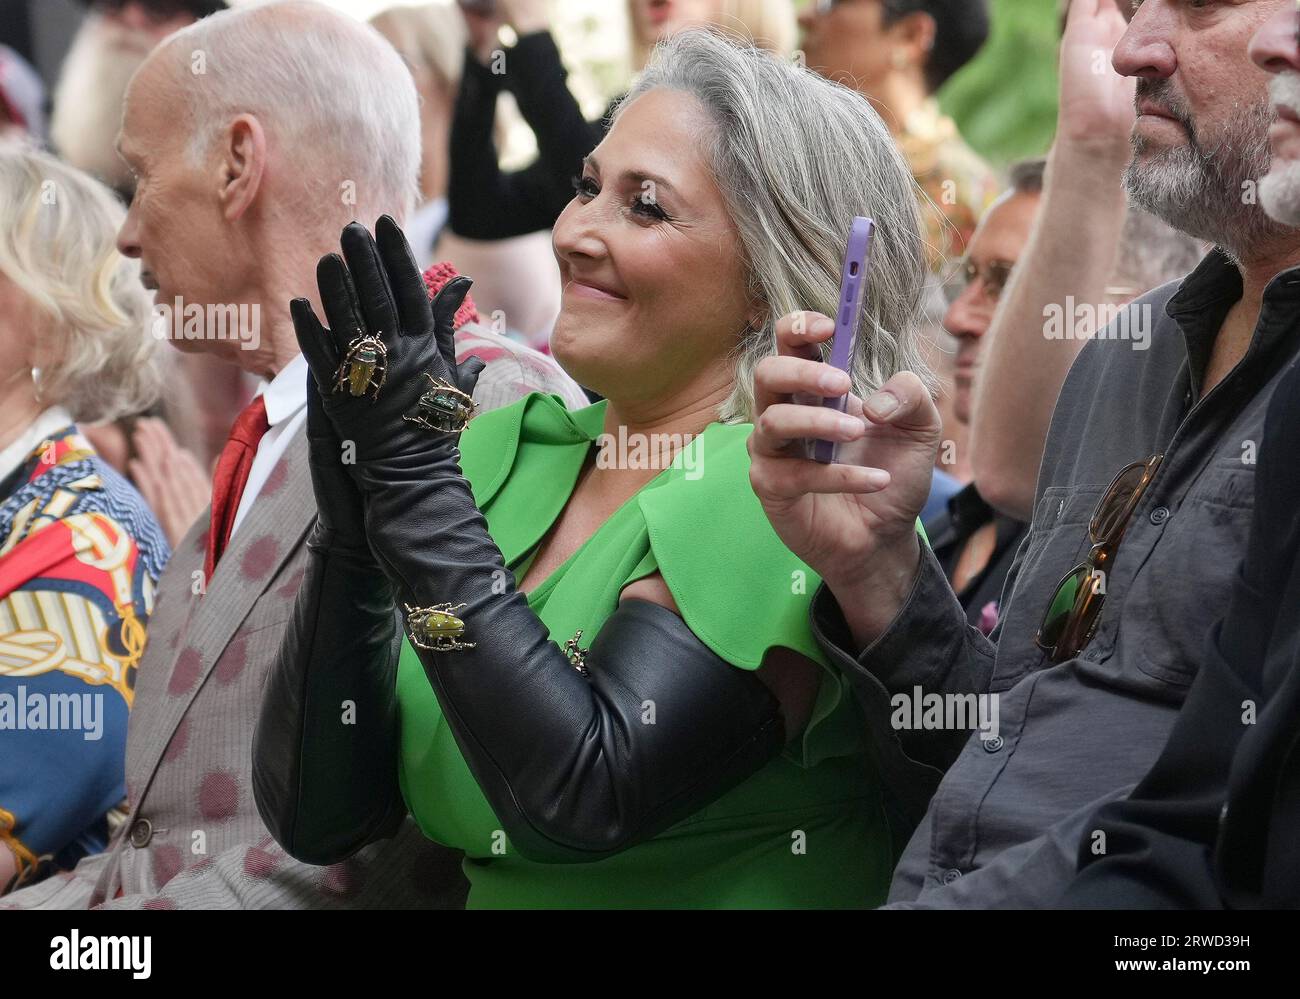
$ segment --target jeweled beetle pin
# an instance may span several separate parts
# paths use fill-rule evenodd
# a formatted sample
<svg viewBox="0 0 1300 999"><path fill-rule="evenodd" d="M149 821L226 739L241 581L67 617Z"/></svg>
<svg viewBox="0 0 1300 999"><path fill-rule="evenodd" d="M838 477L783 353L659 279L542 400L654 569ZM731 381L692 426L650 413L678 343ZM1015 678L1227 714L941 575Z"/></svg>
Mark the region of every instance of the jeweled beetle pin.
<svg viewBox="0 0 1300 999"><path fill-rule="evenodd" d="M472 397L443 380L437 380L425 373L432 387L421 394L412 410L403 417L406 421L412 422L428 430L445 433L459 433L465 429L474 413L475 405Z"/></svg>
<svg viewBox="0 0 1300 999"><path fill-rule="evenodd" d="M346 385L354 398L362 396L373 388L372 399L376 399L385 381L387 372L387 351L384 342L375 335L360 335L351 342L338 370L334 391L340 391Z"/></svg>
<svg viewBox="0 0 1300 999"><path fill-rule="evenodd" d="M476 643L465 643L458 641L465 636L465 623L454 613L467 604L452 605L448 602L424 608L415 608L405 604L412 643L425 650L447 652L474 648Z"/></svg>
<svg viewBox="0 0 1300 999"><path fill-rule="evenodd" d="M587 650L581 648L578 644L583 632L580 628L572 638L564 642L563 651L573 668L585 677L590 677L590 673L586 663Z"/></svg>

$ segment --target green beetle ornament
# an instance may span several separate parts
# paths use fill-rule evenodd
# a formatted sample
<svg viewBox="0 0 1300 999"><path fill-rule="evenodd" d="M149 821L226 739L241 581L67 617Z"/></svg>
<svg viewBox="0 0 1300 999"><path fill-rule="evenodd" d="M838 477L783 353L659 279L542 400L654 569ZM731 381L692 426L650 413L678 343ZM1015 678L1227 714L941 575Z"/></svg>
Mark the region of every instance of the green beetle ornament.
<svg viewBox="0 0 1300 999"><path fill-rule="evenodd" d="M448 652L474 648L476 643L464 643L458 640L465 636L465 623L454 613L467 605L444 603L424 608L405 606L411 641L419 648L431 651Z"/></svg>
<svg viewBox="0 0 1300 999"><path fill-rule="evenodd" d="M387 370L387 349L382 340L373 335L362 335L352 341L338 370L334 391L340 391L346 386L353 397L363 396L367 391L372 391L372 401L377 398L386 378Z"/></svg>
<svg viewBox="0 0 1300 999"><path fill-rule="evenodd" d="M434 432L455 434L463 431L474 414L475 404L472 397L443 380L437 380L425 373L431 387L421 394L412 410L402 418Z"/></svg>

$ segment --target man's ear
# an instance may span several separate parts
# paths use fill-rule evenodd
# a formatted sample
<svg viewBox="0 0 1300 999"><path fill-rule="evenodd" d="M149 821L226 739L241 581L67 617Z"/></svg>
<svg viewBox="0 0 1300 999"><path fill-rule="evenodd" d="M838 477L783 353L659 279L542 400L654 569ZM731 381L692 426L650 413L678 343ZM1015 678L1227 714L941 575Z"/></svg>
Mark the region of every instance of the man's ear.
<svg viewBox="0 0 1300 999"><path fill-rule="evenodd" d="M265 134L257 118L250 114L241 114L231 122L221 137L218 185L218 192L224 218L228 221L235 221L245 214L258 196L266 165L267 151Z"/></svg>

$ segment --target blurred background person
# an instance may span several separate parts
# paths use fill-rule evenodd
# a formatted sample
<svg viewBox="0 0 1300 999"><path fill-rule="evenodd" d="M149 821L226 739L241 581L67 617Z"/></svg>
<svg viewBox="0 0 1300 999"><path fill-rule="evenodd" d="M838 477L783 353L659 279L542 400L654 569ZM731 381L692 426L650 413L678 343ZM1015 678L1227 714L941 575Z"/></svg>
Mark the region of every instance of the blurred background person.
<svg viewBox="0 0 1300 999"><path fill-rule="evenodd" d="M149 406L160 389L156 342L149 333L149 298L139 284L139 265L118 253L113 240L125 213L106 187L28 145L0 141L0 349L10 363L0 383L0 688L6 724L0 724L0 892L103 850L122 812L127 721L159 576L170 552L152 514L139 494L97 455L75 424L107 420ZM76 710L66 718L56 712L57 699L75 699Z"/></svg>
<svg viewBox="0 0 1300 999"><path fill-rule="evenodd" d="M567 84L567 73L550 30L547 0L492 0L486 3L461 0L470 39L453 128L450 206L452 231L472 239L496 239L551 227L573 195L573 180L586 156L602 138L617 97L597 121L588 122ZM715 25L737 37L785 54L793 41L793 11L789 0L628 0L635 71L639 71L654 44L691 25ZM491 141L497 94L508 88L537 139L539 158L525 170L506 173L497 167L497 152ZM507 50L497 39L502 24L511 27L519 41Z"/></svg>
<svg viewBox="0 0 1300 999"><path fill-rule="evenodd" d="M938 284L952 278L977 223L999 191L996 175L965 142L953 120L941 112L935 93L978 54L990 34L988 0L811 0L800 10L801 50L808 67L865 95L882 115L907 159L920 191L933 281L924 302L927 358L938 382L937 404L944 425L944 444L937 457L931 493L923 512L925 520L940 515L949 499L971 480L966 423L954 413L956 345L944 330L945 303Z"/></svg>
<svg viewBox="0 0 1300 999"><path fill-rule="evenodd" d="M421 153L420 200L405 227L418 264L423 269L433 262L435 249L447 220L447 190L452 112L459 86L467 34L465 20L454 6L447 3L426 3L413 6L393 6L372 17L370 22L396 49L411 70L420 98Z"/></svg>
<svg viewBox="0 0 1300 999"><path fill-rule="evenodd" d="M459 272L475 276L474 297L490 329L544 349L559 308L559 283L548 232L529 233L508 239L485 241L465 239L449 230L447 197L453 111L459 90L469 34L466 25L488 22L447 2L391 7L375 15L370 23L393 44L412 70L421 99L422 164L421 169L421 201L405 229L420 266L425 268L437 258L451 263ZM501 139L509 117L498 114L493 130L494 139Z"/></svg>
<svg viewBox="0 0 1300 999"><path fill-rule="evenodd" d="M807 67L855 89L871 100L890 128L910 164L914 176L931 203L923 206L933 268L939 271L961 256L976 224L998 191L994 173L961 137L954 121L941 113L934 93L979 52L991 30L987 0L811 0L800 12L801 47Z"/></svg>
<svg viewBox="0 0 1300 999"><path fill-rule="evenodd" d="M129 199L133 185L130 172L115 151L114 142L121 120L123 98L127 83L152 48L170 33L226 6L223 0L86 0L88 10L63 61L54 93L54 104L50 126L52 143L59 155L71 165L95 176Z"/></svg>
<svg viewBox="0 0 1300 999"><path fill-rule="evenodd" d="M46 90L36 70L20 55L10 47L0 44L0 140L26 138L42 144L46 137L46 117L45 112Z"/></svg>
<svg viewBox="0 0 1300 999"><path fill-rule="evenodd" d="M958 341L953 415L963 425L970 423L975 367L986 348L998 299L1006 281L1024 253L1041 200L1045 161L1040 159L1015 164L1010 170L1010 189L996 201L976 227L957 280L947 285L953 296L944 321L945 330ZM1027 526L1023 521L998 513L986 503L974 481L949 498L939 515L925 523L935 555L972 624L988 636L996 625L1003 585Z"/></svg>

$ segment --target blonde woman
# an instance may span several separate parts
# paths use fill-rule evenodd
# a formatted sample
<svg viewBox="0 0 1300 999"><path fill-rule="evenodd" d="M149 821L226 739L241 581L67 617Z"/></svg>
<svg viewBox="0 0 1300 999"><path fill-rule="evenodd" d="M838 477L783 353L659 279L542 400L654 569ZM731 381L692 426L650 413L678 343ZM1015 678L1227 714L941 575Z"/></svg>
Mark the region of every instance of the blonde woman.
<svg viewBox="0 0 1300 999"><path fill-rule="evenodd" d="M147 296L140 284L137 264L119 255L113 242L124 212L106 186L26 145L0 142L0 353L7 363L0 373L0 893L105 848L115 809L123 802L126 726L157 579L170 552L154 517L135 489L100 458L76 427L138 412L155 400L159 387Z"/></svg>
<svg viewBox="0 0 1300 999"><path fill-rule="evenodd" d="M616 99L597 122L588 122L566 85L566 70L548 29L547 0L497 0L487 4L462 1L470 38L451 133L451 168L449 184L449 226L456 234L472 239L501 239L550 228L574 194L574 181L584 158L604 136ZM791 0L675 0L653 3L648 0L627 0L633 67L639 73L656 44L691 26L714 25L736 41L788 55L794 47L796 28ZM538 159L524 170L508 173L500 171L492 138L496 99L503 89L512 93L524 118L537 137ZM495 37L501 24L511 25L520 40L512 49L502 53ZM489 16L475 12L485 7L493 11Z"/></svg>

